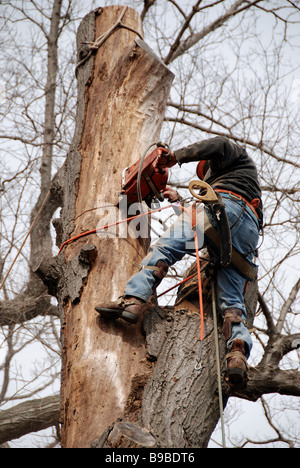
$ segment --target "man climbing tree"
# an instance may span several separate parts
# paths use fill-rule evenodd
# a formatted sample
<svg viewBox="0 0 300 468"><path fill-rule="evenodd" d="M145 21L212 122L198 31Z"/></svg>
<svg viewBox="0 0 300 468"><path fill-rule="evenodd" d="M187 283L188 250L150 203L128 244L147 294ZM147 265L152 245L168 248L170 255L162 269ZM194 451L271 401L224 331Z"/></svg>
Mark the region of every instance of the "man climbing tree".
<svg viewBox="0 0 300 468"><path fill-rule="evenodd" d="M201 161L198 166L198 174L203 176L206 182L213 185L215 191L221 194L221 201L225 207L225 211L219 211L215 217L207 205L205 210L215 228L222 212L227 219L219 219L221 228L226 229L228 219L230 228L233 246L251 263L255 254L260 230L263 222L261 193L255 164L244 149L232 143L226 138L216 137L182 148L167 156L163 154L158 158L166 159L162 166L169 167L195 161ZM142 269L130 279L125 288L125 292L120 301L96 306L96 310L104 317L110 319L120 318L130 323L138 323L143 311L142 303L148 300L168 271L168 268L190 251L194 236L190 218L193 215L184 211L179 218L149 250L148 254L142 262ZM236 265L222 266L222 260L216 251L217 246L212 243L205 228L204 216L197 216L198 239L202 239L200 247L209 246L211 252L219 258L220 267L217 272L218 286L218 303L223 319L223 331L230 352L227 356L227 380L232 386L247 382L247 362L252 346L252 341L247 328L247 314L243 297L247 278ZM171 202L178 201L178 192L167 187L165 193ZM221 243L228 240L226 231L223 236L220 229Z"/></svg>
<svg viewBox="0 0 300 468"><path fill-rule="evenodd" d="M210 136L229 137L229 141L245 146L255 160L263 190L265 242L260 252L259 294L256 281L249 284L245 294L248 327L256 316L247 386L241 390L223 384L223 397L230 426L229 445L242 447L254 443L299 445L299 437L281 417L283 404L297 409L300 392L299 355L299 278L295 278L299 248L299 193L298 160L299 108L298 101L295 54L290 66L287 62L299 36L299 7L294 2L278 0L185 1L161 0L139 2L112 0L98 2L70 0L2 1L0 79L1 123L1 265L0 308L1 334L0 445L52 426L55 443L68 447L127 447L135 442L125 437L127 421L136 425L136 434L150 434L136 444L161 447L204 447L218 442L218 399L220 393L216 383L216 349L213 338L212 304L209 286L203 275L204 329L201 372L195 371L199 340L199 309L196 277L180 286L174 307L169 305L170 294L154 306L148 300L146 317L136 327L126 321L102 319L93 307L117 299L147 253L150 239L106 238L94 234L67 245L57 254L64 241L119 217L117 205L124 169L137 162L147 145L161 139L176 149ZM244 435L228 415L243 405L243 399L254 402L255 410L262 403L269 425L269 433L255 433L248 427ZM223 266L227 241L216 250L208 235L201 239L201 218L211 211L197 211L198 238L216 254L220 253L220 271L231 269ZM194 265L185 273L190 256L168 270L168 280L176 282L195 273ZM170 169L170 184L180 190L186 185L183 174L194 168L194 162ZM219 346L222 369L227 357L220 313ZM247 193L250 185L229 188L250 202L255 193ZM216 191L224 206L235 203L242 216L251 212ZM172 188L166 187L165 198L177 198ZM138 9L141 19L129 8L125 9L124 3ZM243 327L238 323L232 323L232 334ZM242 257L252 278L253 266ZM222 230L218 217L210 219ZM144 269L151 278L156 271ZM147 44L161 57L156 59ZM52 222L56 230L56 250ZM77 31L79 22L90 11ZM233 262L237 251L231 251Z"/></svg>

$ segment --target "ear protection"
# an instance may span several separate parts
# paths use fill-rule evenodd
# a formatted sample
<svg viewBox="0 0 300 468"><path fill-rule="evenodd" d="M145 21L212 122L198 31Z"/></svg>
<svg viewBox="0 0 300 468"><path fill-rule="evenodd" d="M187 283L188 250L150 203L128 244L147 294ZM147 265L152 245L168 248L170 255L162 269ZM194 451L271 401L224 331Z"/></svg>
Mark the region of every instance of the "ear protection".
<svg viewBox="0 0 300 468"><path fill-rule="evenodd" d="M206 173L208 169L208 162L207 160L203 160L199 162L196 169L196 173L200 180L203 180Z"/></svg>

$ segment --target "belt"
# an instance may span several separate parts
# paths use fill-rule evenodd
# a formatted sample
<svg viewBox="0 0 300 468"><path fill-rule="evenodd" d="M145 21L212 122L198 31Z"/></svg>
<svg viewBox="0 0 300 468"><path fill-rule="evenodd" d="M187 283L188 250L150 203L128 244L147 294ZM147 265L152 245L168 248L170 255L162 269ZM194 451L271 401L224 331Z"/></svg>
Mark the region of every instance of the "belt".
<svg viewBox="0 0 300 468"><path fill-rule="evenodd" d="M219 193L226 193L230 195L233 199L236 198L239 200L244 202L251 211L253 212L257 219L259 219L259 217L256 211L256 209L259 205L260 204L260 200L258 198L254 199L250 202L240 195L235 193L234 192L222 189L215 188L214 190Z"/></svg>

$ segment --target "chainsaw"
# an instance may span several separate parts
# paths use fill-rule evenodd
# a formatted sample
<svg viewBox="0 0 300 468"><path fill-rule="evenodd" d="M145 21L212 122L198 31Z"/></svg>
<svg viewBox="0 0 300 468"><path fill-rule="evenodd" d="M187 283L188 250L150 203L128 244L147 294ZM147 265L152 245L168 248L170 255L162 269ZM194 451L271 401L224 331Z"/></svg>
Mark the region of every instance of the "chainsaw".
<svg viewBox="0 0 300 468"><path fill-rule="evenodd" d="M128 205L144 200L148 206L151 206L151 201L157 199L162 202L164 199L162 192L166 186L168 178L168 168L165 167L170 156L170 150L158 143L156 148L149 154L142 157L134 164L123 171L122 180L122 186L121 195L126 196Z"/></svg>

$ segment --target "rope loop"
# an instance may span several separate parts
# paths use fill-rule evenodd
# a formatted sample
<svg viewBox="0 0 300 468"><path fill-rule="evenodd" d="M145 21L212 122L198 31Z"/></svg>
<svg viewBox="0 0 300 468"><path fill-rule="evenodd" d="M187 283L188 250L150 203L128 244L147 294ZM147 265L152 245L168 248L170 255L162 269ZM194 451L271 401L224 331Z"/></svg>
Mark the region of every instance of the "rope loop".
<svg viewBox="0 0 300 468"><path fill-rule="evenodd" d="M143 40L142 34L138 31L124 24L122 21L126 12L129 7L125 6L122 11L120 16L116 23L108 30L103 34L97 38L94 42L88 41L81 41L80 44L87 45L89 49L89 53L78 63L75 69L75 76L77 77L78 68L82 66L92 55L93 51L97 51L106 41L112 34L120 28L126 29L134 33L139 36L139 38Z"/></svg>

